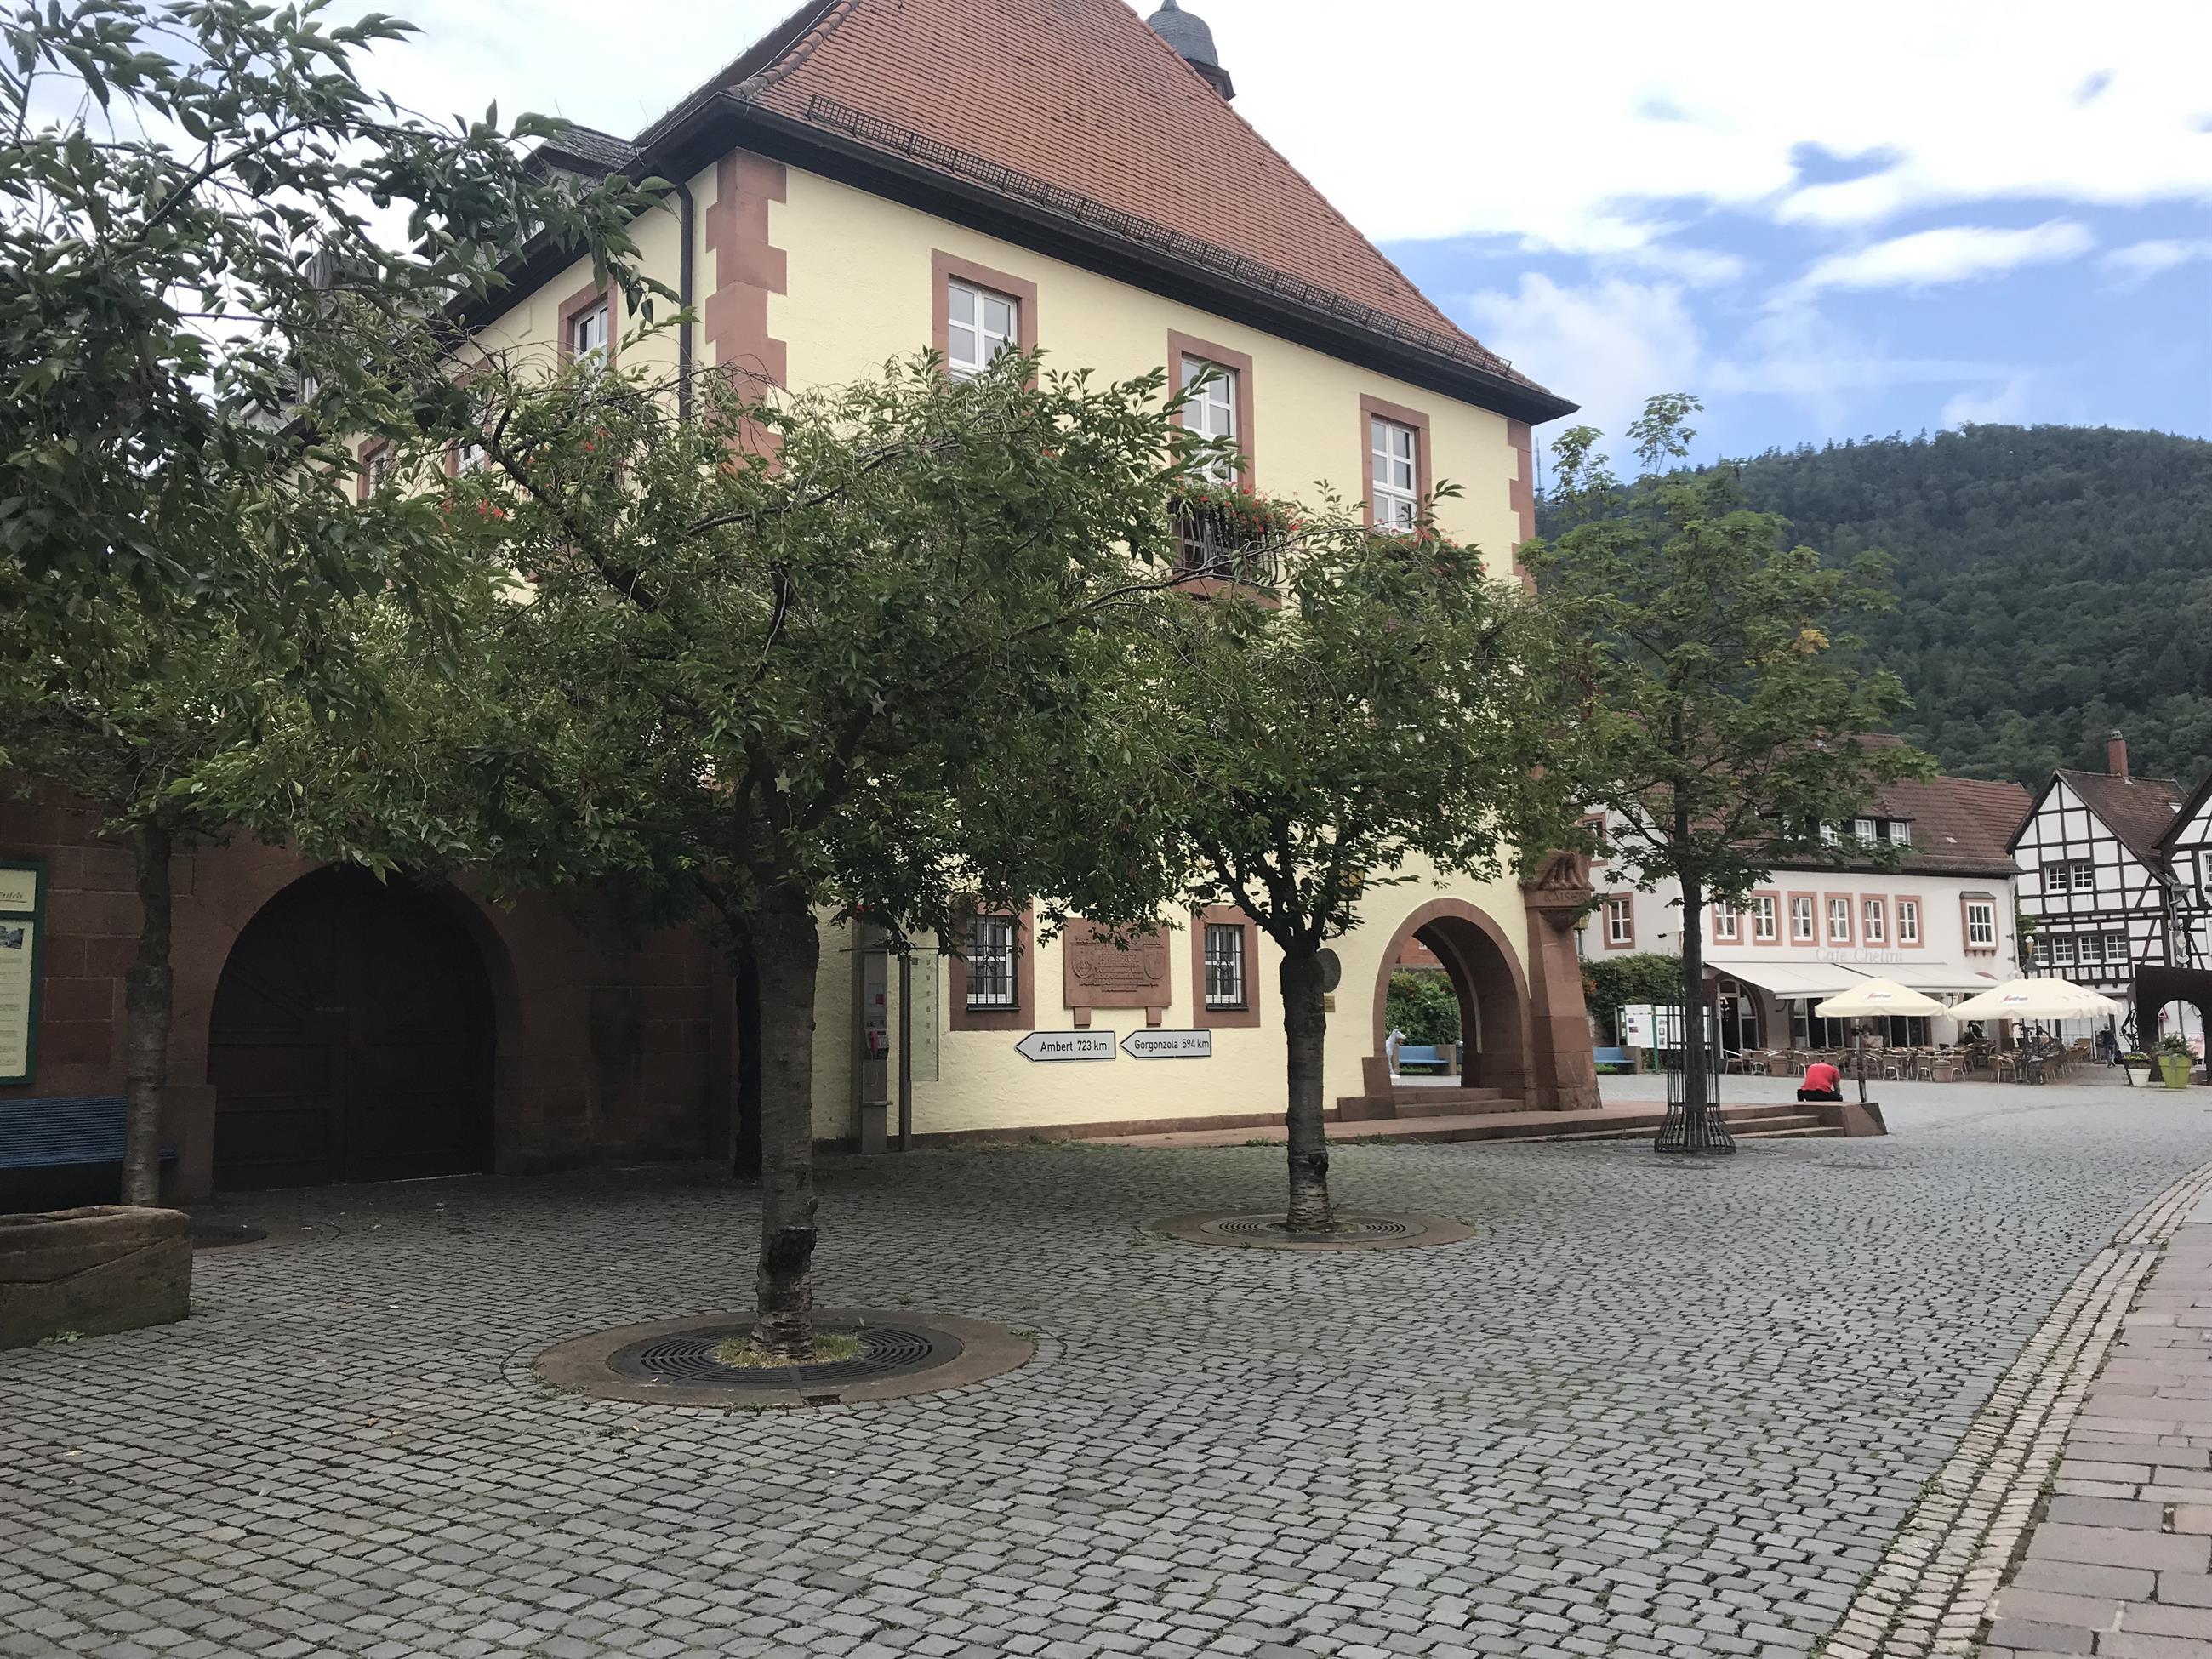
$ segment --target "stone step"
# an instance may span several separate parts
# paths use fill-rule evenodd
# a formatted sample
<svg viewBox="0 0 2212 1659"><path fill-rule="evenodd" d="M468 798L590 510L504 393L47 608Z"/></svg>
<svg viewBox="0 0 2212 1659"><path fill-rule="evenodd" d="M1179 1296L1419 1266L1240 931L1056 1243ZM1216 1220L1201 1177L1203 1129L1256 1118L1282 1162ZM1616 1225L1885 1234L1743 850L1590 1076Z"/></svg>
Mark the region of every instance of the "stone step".
<svg viewBox="0 0 2212 1659"><path fill-rule="evenodd" d="M1473 1112L1491 1112L1518 1109L1521 1097L1514 1097L1510 1101L1502 1091L1492 1088L1471 1087L1460 1089L1400 1090L1394 1091L1392 1104L1395 1116L1400 1118Z"/></svg>

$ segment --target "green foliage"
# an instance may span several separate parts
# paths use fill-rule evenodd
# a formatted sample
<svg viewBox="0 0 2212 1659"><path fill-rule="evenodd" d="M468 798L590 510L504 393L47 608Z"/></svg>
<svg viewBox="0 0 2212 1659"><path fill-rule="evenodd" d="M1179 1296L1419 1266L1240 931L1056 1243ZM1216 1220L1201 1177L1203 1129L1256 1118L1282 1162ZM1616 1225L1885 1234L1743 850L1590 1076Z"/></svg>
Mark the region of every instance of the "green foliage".
<svg viewBox="0 0 2212 1659"><path fill-rule="evenodd" d="M1386 992L1386 1026L1401 1031L1407 1042L1421 1047L1458 1042L1462 1036L1461 1013L1457 996L1448 976L1441 972L1400 970L1392 973Z"/></svg>
<svg viewBox="0 0 2212 1659"><path fill-rule="evenodd" d="M1419 878L1424 866L1486 878L1512 868L1519 848L1557 846L1572 822L1569 787L1552 763L1563 718L1550 635L1519 592L1487 576L1480 550L1449 541L1427 522L1407 536L1375 534L1334 503L1303 512L1279 603L1237 594L1165 611L1142 672L1129 680L1124 725L1146 735L1134 779L1110 781L1116 791L1133 788L1165 833L1158 844L1176 862L1185 904L1235 904L1287 952L1309 953L1358 923L1362 901L1379 888Z"/></svg>
<svg viewBox="0 0 2212 1659"><path fill-rule="evenodd" d="M2186 1038L2174 1034L2167 1034L2160 1038L2159 1051L2161 1055L2182 1057L2194 1060L2195 1050Z"/></svg>
<svg viewBox="0 0 2212 1659"><path fill-rule="evenodd" d="M1659 466L1686 452L1692 399L1659 397L1632 430L1648 471L1635 489L1622 489L1595 449L1595 430L1577 428L1559 440L1553 537L1531 543L1521 556L1565 623L1589 641L1580 671L1589 695L1582 738L1591 800L1615 815L1608 835L1648 886L1671 877L1683 882L1686 935L1693 933L1706 899L1742 899L1779 857L1815 850L1820 821L1850 817L1882 780L1926 774L1926 758L1901 745L1863 742L1862 734L1882 730L1906 702L1895 677L1866 669L1851 623L1889 609L1886 562L1871 552L1832 568L1814 549L1790 543L1783 520L1747 507L1733 467L1659 473Z"/></svg>
<svg viewBox="0 0 2212 1659"><path fill-rule="evenodd" d="M1610 1022L1623 1006L1646 1003L1676 1004L1680 997L1682 963L1679 955L1653 952L1636 952L1614 955L1584 962L1582 971L1586 1004L1590 1012Z"/></svg>
<svg viewBox="0 0 2212 1659"><path fill-rule="evenodd" d="M1982 425L1916 439L1889 438L1766 453L1743 465L1741 484L1748 505L1789 519L1795 532L1838 561L1880 547L1894 559L1899 605L1869 636L1864 659L1899 676L1914 700L1895 727L1960 775L2013 778L2033 788L2057 765L2102 769L2108 732L2124 730L2136 772L2193 782L2212 767L2212 442L2158 433L2082 428Z"/></svg>
<svg viewBox="0 0 2212 1659"><path fill-rule="evenodd" d="M477 386L494 410L489 466L452 484L444 511L484 559L531 573L526 602L485 605L472 620L465 702L442 718L449 797L475 816L457 836L496 890L587 878L624 880L662 894L672 911L703 905L742 935L767 908L821 908L907 935L954 935L969 908L1050 895L1109 921L1158 900L1098 856L1100 824L1076 822L1044 780L1107 765L1129 737L1094 716L1091 690L1164 576L1180 439L1157 374L1109 386L1010 358L968 382L918 360L848 387L760 398L736 376L702 380L694 421L680 422L659 389L616 370L574 369L548 384L499 369Z"/></svg>

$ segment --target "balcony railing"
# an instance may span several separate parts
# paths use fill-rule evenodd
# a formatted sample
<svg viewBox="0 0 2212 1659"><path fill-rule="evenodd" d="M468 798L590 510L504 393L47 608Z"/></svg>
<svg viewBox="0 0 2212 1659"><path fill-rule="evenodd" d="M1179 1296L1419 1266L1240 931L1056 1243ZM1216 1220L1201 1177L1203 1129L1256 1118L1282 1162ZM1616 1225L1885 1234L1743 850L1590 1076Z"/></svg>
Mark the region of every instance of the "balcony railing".
<svg viewBox="0 0 2212 1659"><path fill-rule="evenodd" d="M1185 501L1176 510L1179 574L1272 591L1279 581L1280 533L1270 526L1257 526L1212 502Z"/></svg>

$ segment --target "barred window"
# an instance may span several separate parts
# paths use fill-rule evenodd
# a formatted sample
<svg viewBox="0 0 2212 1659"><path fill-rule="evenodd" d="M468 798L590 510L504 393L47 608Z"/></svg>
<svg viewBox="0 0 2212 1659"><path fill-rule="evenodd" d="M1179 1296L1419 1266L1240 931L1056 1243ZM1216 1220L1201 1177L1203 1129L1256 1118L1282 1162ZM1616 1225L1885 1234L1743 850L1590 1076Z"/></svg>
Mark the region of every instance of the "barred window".
<svg viewBox="0 0 2212 1659"><path fill-rule="evenodd" d="M1006 916L981 916L970 919L966 956L966 1006L971 1010L1010 1010L1017 1007L1015 921Z"/></svg>
<svg viewBox="0 0 2212 1659"><path fill-rule="evenodd" d="M1245 927L1238 923L1209 923L1206 925L1205 947L1205 1004L1209 1010L1241 1010L1246 1006Z"/></svg>

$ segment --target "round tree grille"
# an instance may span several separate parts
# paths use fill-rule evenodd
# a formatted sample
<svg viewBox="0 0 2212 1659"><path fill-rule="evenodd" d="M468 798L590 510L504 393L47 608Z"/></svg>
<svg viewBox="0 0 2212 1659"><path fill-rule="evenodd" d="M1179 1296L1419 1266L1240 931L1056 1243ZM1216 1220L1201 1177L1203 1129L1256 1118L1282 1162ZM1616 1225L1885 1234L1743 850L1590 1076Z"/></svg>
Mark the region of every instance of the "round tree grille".
<svg viewBox="0 0 2212 1659"><path fill-rule="evenodd" d="M1247 1248L1315 1251L1416 1248L1458 1243L1473 1237L1472 1230L1455 1221L1417 1214L1340 1212L1328 1230L1292 1231L1279 1212L1193 1215L1173 1218L1154 1224L1161 1233L1185 1242Z"/></svg>
<svg viewBox="0 0 2212 1659"><path fill-rule="evenodd" d="M1291 1230L1281 1218L1254 1216L1227 1218L1212 1224L1212 1230L1224 1234L1262 1237L1275 1236L1302 1242L1351 1242L1361 1239L1412 1237L1419 1228L1405 1221L1379 1217L1341 1217L1335 1226L1323 1231Z"/></svg>
<svg viewBox="0 0 2212 1659"><path fill-rule="evenodd" d="M861 1352L852 1358L786 1367L738 1367L721 1364L714 1355L725 1340L746 1340L753 1328L750 1321L693 1329L633 1342L609 1355L606 1367L618 1376L642 1382L751 1391L768 1387L835 1385L878 1379L925 1370L947 1363L963 1352L963 1344L951 1333L890 1326L849 1327L824 1322L817 1327L819 1334L850 1336L858 1340Z"/></svg>

